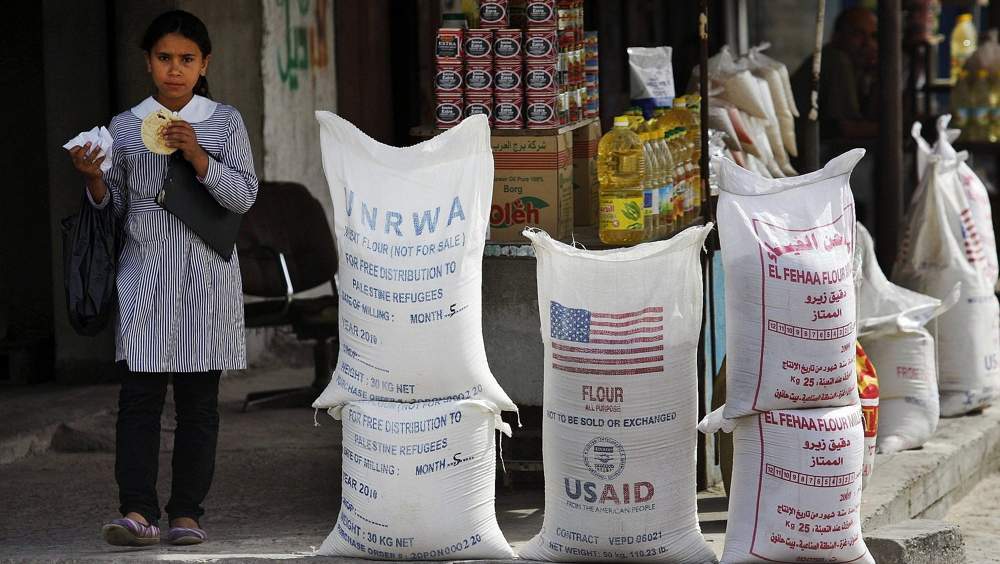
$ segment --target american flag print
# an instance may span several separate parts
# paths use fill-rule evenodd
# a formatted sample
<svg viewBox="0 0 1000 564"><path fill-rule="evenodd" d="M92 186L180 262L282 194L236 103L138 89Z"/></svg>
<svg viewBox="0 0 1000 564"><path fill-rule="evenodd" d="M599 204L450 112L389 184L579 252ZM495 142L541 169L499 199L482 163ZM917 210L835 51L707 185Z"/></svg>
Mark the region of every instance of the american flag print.
<svg viewBox="0 0 1000 564"><path fill-rule="evenodd" d="M552 342L552 367L560 371L579 374L616 376L635 375L664 372L664 331L662 307L647 307L637 311L621 312L594 312L581 308L570 308L552 300L550 304L550 334Z"/></svg>

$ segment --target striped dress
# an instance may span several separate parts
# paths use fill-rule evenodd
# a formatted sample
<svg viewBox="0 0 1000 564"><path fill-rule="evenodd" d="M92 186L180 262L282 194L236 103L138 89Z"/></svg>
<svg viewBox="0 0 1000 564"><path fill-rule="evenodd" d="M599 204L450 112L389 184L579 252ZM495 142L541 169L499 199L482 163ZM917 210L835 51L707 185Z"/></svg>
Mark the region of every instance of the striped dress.
<svg viewBox="0 0 1000 564"><path fill-rule="evenodd" d="M164 181L169 157L152 153L143 144L140 133L142 117L162 106L150 97L136 107L114 117L109 128L114 140L111 168L103 174L110 194L94 206L102 208L110 202L123 225L123 240L117 277L119 312L116 334L116 359L126 361L131 372L198 372L246 368L246 355L242 290L238 257L235 251L228 263L179 220L154 202ZM237 109L197 96L178 113L194 128L199 143L211 157L203 184L220 204L237 213L245 213L253 205L258 189L247 132Z"/></svg>

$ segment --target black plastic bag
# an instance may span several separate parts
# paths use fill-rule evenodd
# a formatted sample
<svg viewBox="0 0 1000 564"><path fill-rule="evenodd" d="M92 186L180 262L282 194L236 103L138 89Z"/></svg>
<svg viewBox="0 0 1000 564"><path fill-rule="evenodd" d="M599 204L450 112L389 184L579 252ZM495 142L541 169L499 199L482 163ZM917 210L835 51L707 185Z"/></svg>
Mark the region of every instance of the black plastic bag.
<svg viewBox="0 0 1000 564"><path fill-rule="evenodd" d="M115 313L117 302L118 229L113 207L110 203L103 209L97 209L89 203L85 194L80 212L62 220L64 272L64 281L69 321L78 334L89 336L95 335L105 328Z"/></svg>

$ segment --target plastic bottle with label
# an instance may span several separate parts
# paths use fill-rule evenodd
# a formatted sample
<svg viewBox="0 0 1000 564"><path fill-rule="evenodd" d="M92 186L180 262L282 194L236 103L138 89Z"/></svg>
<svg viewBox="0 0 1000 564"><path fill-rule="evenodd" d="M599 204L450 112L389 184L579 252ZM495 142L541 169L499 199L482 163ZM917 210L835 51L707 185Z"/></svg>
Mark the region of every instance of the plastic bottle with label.
<svg viewBox="0 0 1000 564"><path fill-rule="evenodd" d="M969 128L970 132L968 140L985 141L989 135L991 114L990 99L990 88L989 71L981 68L976 74L976 78L972 85L970 96L971 102L971 110Z"/></svg>
<svg viewBox="0 0 1000 564"><path fill-rule="evenodd" d="M970 76L966 70L960 71L954 87L951 92L950 104L953 117L952 125L957 128L963 130L967 140L969 136L968 128L970 123Z"/></svg>
<svg viewBox="0 0 1000 564"><path fill-rule="evenodd" d="M599 237L603 243L613 245L630 245L642 242L644 234L644 195L642 187L646 166L641 139L631 128L628 116L617 116L614 121L614 127L602 137L599 143L597 167L600 193L599 204Z"/></svg>
<svg viewBox="0 0 1000 564"><path fill-rule="evenodd" d="M701 97L698 95L687 95L686 109L691 119L691 126L693 146L692 159L692 163L694 167L693 182L694 218L701 214L704 203L707 199L703 191L703 184L701 170Z"/></svg>
<svg viewBox="0 0 1000 564"><path fill-rule="evenodd" d="M963 67L966 61L977 49L977 44L978 34L971 14L965 13L959 15L955 26L952 31L950 40L951 62L951 71L950 75L953 82L957 80L959 76L959 72Z"/></svg>
<svg viewBox="0 0 1000 564"><path fill-rule="evenodd" d="M660 216L659 237L665 237L673 232L675 226L673 214L672 196L674 187L676 171L675 162L667 142L667 132L665 128L660 127L658 131L659 136L658 143L661 152L663 169L662 182L659 187L660 209Z"/></svg>
<svg viewBox="0 0 1000 564"><path fill-rule="evenodd" d="M992 143L1000 142L1000 70L991 73L990 76L989 102L990 106L990 114L988 136L988 140Z"/></svg>
<svg viewBox="0 0 1000 564"><path fill-rule="evenodd" d="M659 192L656 183L659 172L659 159L652 142L653 134L647 127L645 131L639 135L643 142L644 156L647 164L646 173L643 184L644 196L644 240L649 241L656 239L659 220Z"/></svg>
<svg viewBox="0 0 1000 564"><path fill-rule="evenodd" d="M687 190L687 160L686 151L682 141L683 128L674 127L667 134L667 143L674 161L674 180L671 198L673 228L678 229L683 226L684 214L684 196Z"/></svg>

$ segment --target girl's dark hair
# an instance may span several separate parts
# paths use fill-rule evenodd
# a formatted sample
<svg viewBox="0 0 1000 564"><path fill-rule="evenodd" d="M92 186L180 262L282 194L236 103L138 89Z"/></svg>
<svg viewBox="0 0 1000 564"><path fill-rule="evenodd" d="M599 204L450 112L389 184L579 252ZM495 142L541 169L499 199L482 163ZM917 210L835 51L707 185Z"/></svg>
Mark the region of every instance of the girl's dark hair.
<svg viewBox="0 0 1000 564"><path fill-rule="evenodd" d="M196 16L183 10L176 10L162 13L152 21L142 37L140 47L149 55L154 45L164 36L175 32L197 44L203 57L210 55L212 48L211 41L205 24ZM193 90L194 94L210 98L207 78L201 75Z"/></svg>

